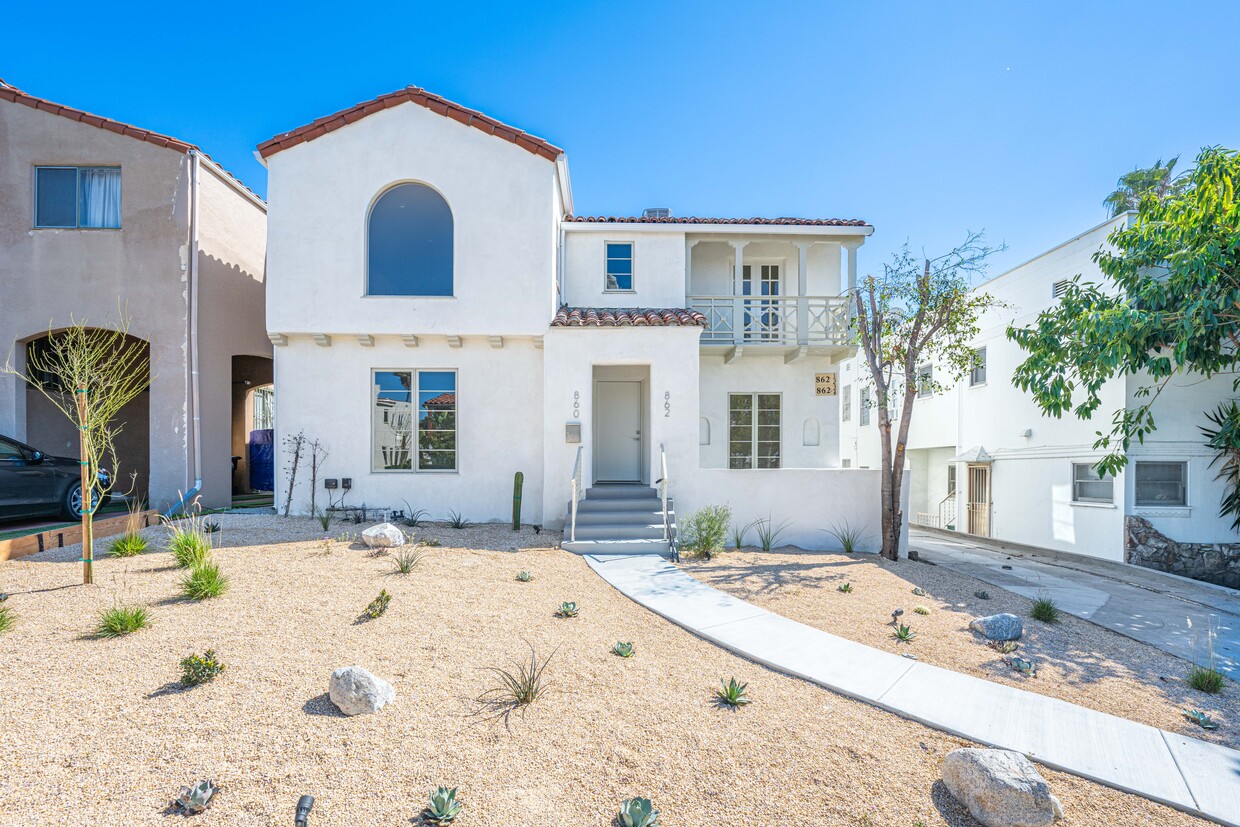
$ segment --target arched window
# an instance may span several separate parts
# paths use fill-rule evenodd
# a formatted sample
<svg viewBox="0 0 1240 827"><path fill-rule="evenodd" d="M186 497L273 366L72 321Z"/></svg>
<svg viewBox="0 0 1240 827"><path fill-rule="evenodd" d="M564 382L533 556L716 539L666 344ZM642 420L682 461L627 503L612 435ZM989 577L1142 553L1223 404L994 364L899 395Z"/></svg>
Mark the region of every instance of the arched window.
<svg viewBox="0 0 1240 827"><path fill-rule="evenodd" d="M453 296L453 218L448 204L438 192L423 184L407 183L395 186L383 193L371 209L368 228L367 295Z"/></svg>

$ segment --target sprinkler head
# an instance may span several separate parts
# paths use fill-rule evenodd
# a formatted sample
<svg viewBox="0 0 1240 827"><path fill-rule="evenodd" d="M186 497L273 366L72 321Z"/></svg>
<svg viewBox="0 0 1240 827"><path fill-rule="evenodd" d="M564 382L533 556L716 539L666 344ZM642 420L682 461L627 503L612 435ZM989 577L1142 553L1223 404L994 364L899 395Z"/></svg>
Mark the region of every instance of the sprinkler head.
<svg viewBox="0 0 1240 827"><path fill-rule="evenodd" d="M299 800L296 807L295 820L295 827L308 827L308 819L314 803L314 798L309 795L303 795Z"/></svg>

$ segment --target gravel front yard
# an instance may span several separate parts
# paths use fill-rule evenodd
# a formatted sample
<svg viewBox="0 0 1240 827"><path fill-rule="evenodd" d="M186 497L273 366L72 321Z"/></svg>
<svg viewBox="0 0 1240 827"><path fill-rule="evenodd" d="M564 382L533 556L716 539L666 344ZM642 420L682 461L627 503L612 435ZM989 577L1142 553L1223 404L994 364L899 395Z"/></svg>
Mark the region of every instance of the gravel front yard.
<svg viewBox="0 0 1240 827"><path fill-rule="evenodd" d="M790 547L767 553L755 550L729 552L712 560L687 560L682 567L692 576L726 592L803 623L864 644L893 652L914 654L922 661L1058 698L1093 709L1235 748L1240 747L1240 687L1230 679L1216 696L1191 689L1185 681L1189 662L1066 613L1057 624L1045 624L1029 617L1032 600L934 565L902 559L894 563L876 555L809 552ZM983 638L967 629L971 618L1003 612L1015 613L1023 618L1024 635L1015 654L1035 661L1038 671L1034 678L1013 672L1002 654L986 646ZM892 638L891 613L897 607L905 609L902 619L918 636L909 644ZM1183 718L1184 709L1201 709L1221 723L1219 731L1206 731ZM918 604L932 610L926 617L913 612ZM839 592L839 584L851 583L852 593ZM988 591L988 601L974 597L977 591ZM927 592L923 597L911 593L916 586Z"/></svg>
<svg viewBox="0 0 1240 827"><path fill-rule="evenodd" d="M668 827L731 824L868 827L976 826L938 783L940 759L962 741L735 657L643 610L607 586L579 558L556 549L480 550L552 544L559 538L489 526L461 531L435 526L422 533L442 540L408 576L392 575L391 561L339 543L327 554L317 524L305 519L223 515L216 558L232 581L227 594L198 604L181 600L170 555L161 551L97 564L97 586L81 587L77 547L0 564L0 591L9 591L18 626L0 637L0 722L4 759L0 780L0 825L167 825L181 822L163 814L180 785L211 777L223 787L211 809L191 822L204 825L289 824L299 795L316 796L313 826L412 824L434 785L460 786L464 827L609 825L621 799L642 793L654 799ZM1205 825L1197 819L1070 776L1044 771L1074 827ZM486 670L528 657L527 641L550 660L551 692L507 723L471 716L475 697L495 683ZM342 718L324 695L332 669L356 663L395 684L396 700L375 715ZM846 597L859 605L869 576L893 576L874 565L842 561L861 593L840 596L799 576L801 593L778 595L750 580L756 600L797 617L797 607ZM150 605L152 626L117 640L92 638L97 612L118 602ZM185 691L177 685L179 658L211 647L229 667L213 681ZM737 592L754 572L749 554L689 568ZM709 696L720 678L747 680L755 703L737 712L718 709ZM927 597L937 616L956 616L956 623L913 644L929 661L936 634L957 633L964 616ZM386 615L363 624L356 618L382 587L394 596ZM633 641L638 653L628 661L608 653L615 641ZM565 599L580 604L580 617L560 620L552 612ZM926 582L935 597L952 597L941 584ZM529 584L513 579L524 568L535 575ZM986 608L1009 606L999 594ZM158 549L164 532L148 529Z"/></svg>

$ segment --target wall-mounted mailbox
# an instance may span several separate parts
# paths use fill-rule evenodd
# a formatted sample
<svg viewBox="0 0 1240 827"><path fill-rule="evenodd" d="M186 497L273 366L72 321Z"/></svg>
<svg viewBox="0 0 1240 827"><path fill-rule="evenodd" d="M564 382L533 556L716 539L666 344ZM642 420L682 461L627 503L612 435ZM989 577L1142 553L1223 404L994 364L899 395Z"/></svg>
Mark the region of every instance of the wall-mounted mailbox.
<svg viewBox="0 0 1240 827"><path fill-rule="evenodd" d="M334 478L324 478L324 485L325 489L333 490L338 488L338 480Z"/></svg>
<svg viewBox="0 0 1240 827"><path fill-rule="evenodd" d="M566 425L565 439L567 444L581 444L581 422L568 422Z"/></svg>

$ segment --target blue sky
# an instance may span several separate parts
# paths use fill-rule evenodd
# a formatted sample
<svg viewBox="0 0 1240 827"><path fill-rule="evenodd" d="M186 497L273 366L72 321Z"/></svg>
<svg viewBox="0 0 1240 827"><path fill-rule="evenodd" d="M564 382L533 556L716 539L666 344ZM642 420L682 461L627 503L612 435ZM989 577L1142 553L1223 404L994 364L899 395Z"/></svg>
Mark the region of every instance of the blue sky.
<svg viewBox="0 0 1240 827"><path fill-rule="evenodd" d="M48 23L43 5L27 2L8 7L0 37L0 77L35 95L196 142L258 192L265 192L265 173L251 154L258 141L403 85L416 84L548 139L568 151L578 213L633 214L648 206L669 206L678 215L861 217L877 227L860 260L871 271L904 241L933 254L949 248L973 228L1010 247L993 261L992 276L1104 220L1103 199L1123 171L1178 154L1186 164L1204 144L1240 145L1240 54L1230 38L1240 24L1240 3L1153 2L803 3L582 3L509 4L385 3L213 3L190 7L151 3L57 4L57 17L90 43L35 37Z"/></svg>

